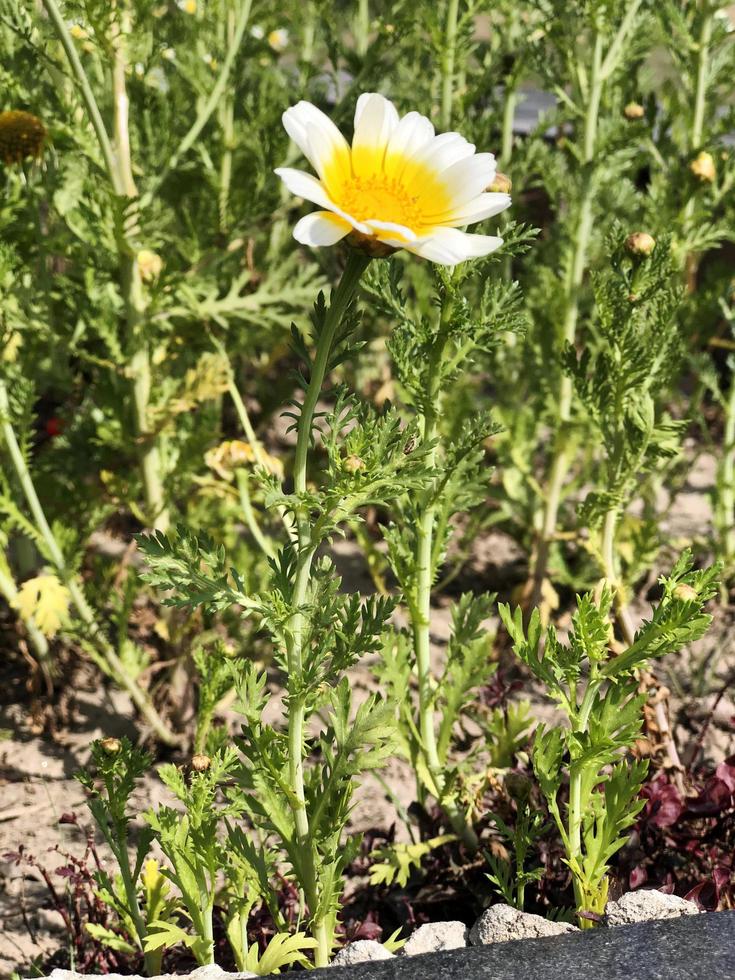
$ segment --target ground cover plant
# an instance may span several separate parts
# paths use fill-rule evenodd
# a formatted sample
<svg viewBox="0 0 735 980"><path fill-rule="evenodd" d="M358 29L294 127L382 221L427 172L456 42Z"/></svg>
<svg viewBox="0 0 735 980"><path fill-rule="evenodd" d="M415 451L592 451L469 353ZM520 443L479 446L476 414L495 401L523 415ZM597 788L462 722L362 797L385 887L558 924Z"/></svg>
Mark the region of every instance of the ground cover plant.
<svg viewBox="0 0 735 980"><path fill-rule="evenodd" d="M214 962L261 974L328 964L345 941L375 937L395 951L421 921L475 917L494 901L594 929L611 895L649 882L715 909L734 905L735 726L732 586L735 579L735 382L733 20L717 4L604 0L498 2L261 4L256 0L47 0L0 3L0 284L0 586L9 738L67 745L84 685L131 706L131 724L108 714L73 759L87 807L67 780L63 822L84 849L63 859L60 881L9 820L5 861L20 874L41 876L66 933L50 959L35 946L12 962L25 975L50 963L148 974Z"/></svg>

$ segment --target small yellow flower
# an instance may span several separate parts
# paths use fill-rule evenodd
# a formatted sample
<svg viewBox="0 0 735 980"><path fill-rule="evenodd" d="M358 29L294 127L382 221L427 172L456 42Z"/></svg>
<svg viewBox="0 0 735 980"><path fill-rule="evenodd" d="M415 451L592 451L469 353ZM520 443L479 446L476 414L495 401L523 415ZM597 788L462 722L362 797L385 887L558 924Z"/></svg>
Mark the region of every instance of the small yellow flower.
<svg viewBox="0 0 735 980"><path fill-rule="evenodd" d="M364 92L357 101L351 147L331 120L315 106L303 100L283 113L284 128L314 168L319 178L289 167L275 170L292 193L324 208L299 220L293 233L298 242L316 247L331 245L348 236L352 243L374 255L403 248L440 265L453 266L464 260L487 255L502 246L502 238L463 232L460 227L497 215L512 203L508 194L486 191L496 178L495 157L490 153L475 153L475 146L456 133L436 134L430 120L414 111L400 117L394 105L380 94Z"/></svg>
<svg viewBox="0 0 735 980"><path fill-rule="evenodd" d="M289 32L284 28L280 28L272 31L268 34L267 39L268 43L272 50L277 53L281 53L287 48L289 41Z"/></svg>
<svg viewBox="0 0 735 980"><path fill-rule="evenodd" d="M194 15L197 10L197 0L178 0L178 5L181 10L186 13L190 15Z"/></svg>
<svg viewBox="0 0 735 980"><path fill-rule="evenodd" d="M5 165L18 164L26 157L37 157L41 154L46 136L45 126L39 118L31 113L19 110L11 110L0 113L0 159Z"/></svg>
<svg viewBox="0 0 735 980"><path fill-rule="evenodd" d="M137 254L137 262L141 277L146 282L151 282L156 280L160 276L163 266L163 261L160 255L148 249L142 249Z"/></svg>
<svg viewBox="0 0 735 980"><path fill-rule="evenodd" d="M693 175L700 181L704 183L710 183L714 182L716 175L714 160L711 154L703 150L690 164L690 169Z"/></svg>
<svg viewBox="0 0 735 980"><path fill-rule="evenodd" d="M70 594L68 589L53 573L39 575L25 581L21 586L12 603L13 607L26 619L32 619L44 635L51 637L55 635L66 620L70 602Z"/></svg>
<svg viewBox="0 0 735 980"><path fill-rule="evenodd" d="M75 22L69 28L70 35L76 40L86 40L89 36L87 30L80 24Z"/></svg>

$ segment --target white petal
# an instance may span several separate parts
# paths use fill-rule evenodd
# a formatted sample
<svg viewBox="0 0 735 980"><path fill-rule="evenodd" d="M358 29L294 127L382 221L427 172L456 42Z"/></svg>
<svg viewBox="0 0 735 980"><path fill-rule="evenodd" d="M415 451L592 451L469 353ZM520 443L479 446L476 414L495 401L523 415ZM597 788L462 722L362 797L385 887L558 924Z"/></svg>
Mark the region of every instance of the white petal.
<svg viewBox="0 0 735 980"><path fill-rule="evenodd" d="M291 138L310 162L321 178L325 179L336 169L350 171L350 151L347 142L335 125L322 111L310 103L302 101L284 112L282 118L284 127Z"/></svg>
<svg viewBox="0 0 735 980"><path fill-rule="evenodd" d="M434 136L434 127L428 119L417 112L411 111L401 118L389 141L386 153L386 170L391 159L412 156L430 143Z"/></svg>
<svg viewBox="0 0 735 980"><path fill-rule="evenodd" d="M456 226L470 224L486 219L500 213L509 207L512 201L508 194L491 192L482 194L465 204L442 214L431 216L438 223Z"/></svg>
<svg viewBox="0 0 735 980"><path fill-rule="evenodd" d="M441 180L446 186L454 205L458 208L475 198L489 186L494 179L496 170L494 155L489 153L481 153L456 162L441 173Z"/></svg>
<svg viewBox="0 0 735 980"><path fill-rule="evenodd" d="M414 160L424 163L437 172L442 171L459 161L472 156L476 148L458 133L449 132L440 134L414 154Z"/></svg>
<svg viewBox="0 0 735 980"><path fill-rule="evenodd" d="M365 220L365 224L377 233L377 237L384 241L396 242L403 243L416 240L417 236L410 228L396 223L382 221L374 219Z"/></svg>
<svg viewBox="0 0 735 980"><path fill-rule="evenodd" d="M452 266L462 261L487 255L498 249L503 244L503 238L465 233L454 228L436 227L429 236L403 246L408 250L435 263Z"/></svg>
<svg viewBox="0 0 735 980"><path fill-rule="evenodd" d="M381 95L374 93L366 93L359 97L355 113L355 128L352 145L352 168L355 174L366 175L375 173L382 169L383 161L388 143L399 122L399 117L394 105Z"/></svg>
<svg viewBox="0 0 735 980"><path fill-rule="evenodd" d="M293 232L293 237L302 244L318 247L332 245L339 241L352 231L352 226L344 219L328 211L317 211L302 218L296 225Z"/></svg>
<svg viewBox="0 0 735 980"><path fill-rule="evenodd" d="M294 195L327 208L331 208L334 206L324 186L315 178L309 174L292 168L277 168L274 172L281 178L288 189Z"/></svg>

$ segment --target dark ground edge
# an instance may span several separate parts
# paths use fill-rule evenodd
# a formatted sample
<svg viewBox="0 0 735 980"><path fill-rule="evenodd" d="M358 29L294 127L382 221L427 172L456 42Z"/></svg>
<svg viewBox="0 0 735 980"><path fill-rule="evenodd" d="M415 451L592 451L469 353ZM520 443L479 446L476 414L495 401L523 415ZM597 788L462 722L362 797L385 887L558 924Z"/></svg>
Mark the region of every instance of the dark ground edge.
<svg viewBox="0 0 735 980"><path fill-rule="evenodd" d="M315 970L308 975L316 980L335 980L348 974L359 980L370 978L377 980L422 980L429 977L445 980L604 980L735 980L735 910L609 928L602 928L554 937L522 940L387 960L342 967Z"/></svg>

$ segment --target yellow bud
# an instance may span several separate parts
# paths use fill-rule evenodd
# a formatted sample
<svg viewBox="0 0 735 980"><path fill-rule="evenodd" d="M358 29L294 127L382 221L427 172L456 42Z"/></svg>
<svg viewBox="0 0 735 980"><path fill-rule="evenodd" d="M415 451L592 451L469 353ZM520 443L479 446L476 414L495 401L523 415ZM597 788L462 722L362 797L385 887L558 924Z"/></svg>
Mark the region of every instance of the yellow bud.
<svg viewBox="0 0 735 980"><path fill-rule="evenodd" d="M137 261L141 277L146 282L151 282L155 280L159 277L163 267L163 261L160 255L148 249L142 249L137 254Z"/></svg>
<svg viewBox="0 0 735 980"><path fill-rule="evenodd" d="M201 753L197 753L192 757L191 762L192 769L193 769L197 772L205 772L210 768L211 762L211 758L205 754Z"/></svg>
<svg viewBox="0 0 735 980"><path fill-rule="evenodd" d="M703 183L710 183L714 182L716 175L714 160L711 154L703 150L690 164L690 169L692 173L697 179Z"/></svg>
<svg viewBox="0 0 735 980"><path fill-rule="evenodd" d="M689 602L697 600L698 594L696 590L691 585L684 583L679 583L673 591L673 595L678 601Z"/></svg>
<svg viewBox="0 0 735 980"><path fill-rule="evenodd" d="M636 102L630 102L625 107L623 111L626 118L631 121L640 119L644 117L645 111L643 106Z"/></svg>
<svg viewBox="0 0 735 980"><path fill-rule="evenodd" d="M494 179L491 184L487 187L487 191L493 193L499 193L510 194L512 187L512 181L508 176L500 172L496 172Z"/></svg>
<svg viewBox="0 0 735 980"><path fill-rule="evenodd" d="M100 740L100 745L104 752L109 755L117 755L121 751L122 745L119 739L112 737L107 737Z"/></svg>
<svg viewBox="0 0 735 980"><path fill-rule="evenodd" d="M645 232L636 232L629 235L625 242L625 246L628 252L635 256L646 257L650 256L655 248L656 242L654 238L649 234Z"/></svg>

